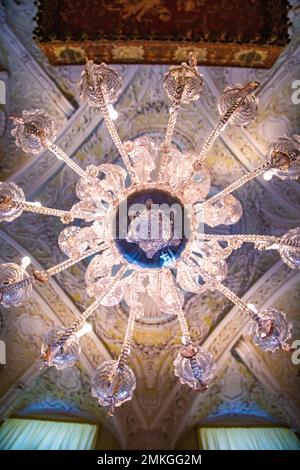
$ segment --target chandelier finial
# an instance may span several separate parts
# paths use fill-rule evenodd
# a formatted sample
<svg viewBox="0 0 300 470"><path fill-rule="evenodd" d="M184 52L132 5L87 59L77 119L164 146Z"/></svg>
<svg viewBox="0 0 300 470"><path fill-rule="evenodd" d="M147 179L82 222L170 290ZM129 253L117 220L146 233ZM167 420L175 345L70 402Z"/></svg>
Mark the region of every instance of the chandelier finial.
<svg viewBox="0 0 300 470"><path fill-rule="evenodd" d="M190 67L197 67L197 61L196 56L194 51L190 51L189 54L189 56L188 63Z"/></svg>

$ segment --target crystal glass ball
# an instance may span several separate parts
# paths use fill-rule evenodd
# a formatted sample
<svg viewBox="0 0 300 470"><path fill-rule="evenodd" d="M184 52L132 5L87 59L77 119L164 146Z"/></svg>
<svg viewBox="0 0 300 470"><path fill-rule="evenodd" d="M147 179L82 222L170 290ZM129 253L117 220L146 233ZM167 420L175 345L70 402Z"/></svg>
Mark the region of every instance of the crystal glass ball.
<svg viewBox="0 0 300 470"><path fill-rule="evenodd" d="M85 68L81 75L80 88L80 92L81 98L88 100L90 106L99 106L100 102L98 94L98 87L100 87L105 98L106 103L109 104L113 103L117 98L121 90L121 79L118 73L103 63L101 64L95 64L90 59L86 64Z"/></svg>
<svg viewBox="0 0 300 470"><path fill-rule="evenodd" d="M289 267L293 269L296 268L300 269L300 228L298 227L288 231L281 239L281 243L279 247L279 252L282 259ZM294 241L294 247L292 244Z"/></svg>
<svg viewBox="0 0 300 470"><path fill-rule="evenodd" d="M97 398L101 406L108 406L113 409L115 407L121 406L125 402L132 399L133 394L136 387L136 379L134 373L130 367L126 364L122 369L118 369L118 362L114 360L106 361L98 366L92 378L92 395Z"/></svg>
<svg viewBox="0 0 300 470"><path fill-rule="evenodd" d="M216 368L216 364L214 363L212 355L207 351L201 348L199 348L195 356L191 358L183 356L181 352L179 352L175 359L174 364L174 368L175 374L179 379L182 384L185 384L194 389L201 389L213 375Z"/></svg>
<svg viewBox="0 0 300 470"><path fill-rule="evenodd" d="M56 130L54 122L46 113L40 110L36 110L32 111L23 111L22 118L12 118L15 122L16 126L11 132L12 136L15 137L16 143L25 153L37 154L54 141L56 134Z"/></svg>
<svg viewBox="0 0 300 470"><path fill-rule="evenodd" d="M211 227L215 227L222 224L229 225L235 224L239 221L243 214L243 209L241 204L239 200L233 195L229 194L224 197L213 204L208 204L205 208L203 213L199 212L198 216L199 222L205 223Z"/></svg>
<svg viewBox="0 0 300 470"><path fill-rule="evenodd" d="M76 226L69 226L64 229L61 232L58 239L58 244L61 251L71 258L74 257L79 254L78 245L78 236L81 230L81 228Z"/></svg>
<svg viewBox="0 0 300 470"><path fill-rule="evenodd" d="M203 267L208 274L211 276L218 282L222 282L227 276L228 272L228 266L226 261L224 260L212 260L208 259L206 260L204 259L203 263Z"/></svg>
<svg viewBox="0 0 300 470"><path fill-rule="evenodd" d="M183 64L176 66L170 67L169 71L165 74L164 79L163 85L164 89L168 96L173 102L177 97L177 92L180 81L183 81L185 85L183 91L181 99L182 103L188 104L193 101L198 100L202 92L203 88L203 78L196 68L183 63Z"/></svg>
<svg viewBox="0 0 300 470"><path fill-rule="evenodd" d="M154 188L134 192L121 202L117 210L114 222L115 244L119 252L128 262L139 266L143 268L159 268L167 266L172 266L176 260L180 257L185 248L190 235L191 224L188 212L178 198L172 195L167 191Z"/></svg>
<svg viewBox="0 0 300 470"><path fill-rule="evenodd" d="M11 182L8 183L4 182L0 182L0 222L10 222L14 220L23 213L22 203L25 202L25 196L23 190L16 185L15 183Z"/></svg>
<svg viewBox="0 0 300 470"><path fill-rule="evenodd" d="M78 360L81 349L79 339L76 334L72 334L62 345L59 345L59 341L66 332L67 328L63 327L59 327L51 330L45 335L41 350L41 354L44 360L45 366L53 366L58 369L63 369L67 367L72 367Z"/></svg>
<svg viewBox="0 0 300 470"><path fill-rule="evenodd" d="M300 174L300 136L296 135L290 137L285 137L287 136L280 137L278 141L271 143L268 150L268 159L271 164L273 173L278 177L283 180L288 179L295 179L299 178Z"/></svg>
<svg viewBox="0 0 300 470"><path fill-rule="evenodd" d="M258 104L258 99L253 93L249 93L249 90L243 86L239 84L232 87L227 87L224 91L219 100L218 107L220 115L224 115L235 102L239 99L244 99L236 110L231 116L229 120L230 124L237 126L244 126L251 122L255 118L257 114Z"/></svg>
<svg viewBox="0 0 300 470"><path fill-rule="evenodd" d="M12 306L17 307L29 299L32 289L32 285L30 281L30 275L20 266L13 263L5 263L0 265L0 287L4 288L7 286L20 282L20 284L11 289L9 289L5 292L0 293L0 304L7 308L12 307Z"/></svg>
<svg viewBox="0 0 300 470"><path fill-rule="evenodd" d="M288 340L291 336L291 332L292 324L287 318L285 313L274 308L270 308L259 313L263 323L260 325L256 322L252 320L250 325L249 332L253 342L264 351L269 351L273 352L285 345Z"/></svg>

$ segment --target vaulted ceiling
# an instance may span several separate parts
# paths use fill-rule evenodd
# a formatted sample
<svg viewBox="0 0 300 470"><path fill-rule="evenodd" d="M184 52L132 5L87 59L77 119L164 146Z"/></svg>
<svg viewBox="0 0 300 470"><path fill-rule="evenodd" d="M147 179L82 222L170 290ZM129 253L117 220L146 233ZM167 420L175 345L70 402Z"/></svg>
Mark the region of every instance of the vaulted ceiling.
<svg viewBox="0 0 300 470"><path fill-rule="evenodd" d="M0 310L0 338L7 343L7 364L0 369L0 419L13 415L28 416L71 416L101 423L112 431L124 448L172 448L181 433L193 425L226 416L228 420L245 415L264 418L300 429L299 368L291 363L290 355L280 351L273 354L260 352L247 338L247 319L222 296L211 292L198 296L187 297L184 307L193 338L212 352L217 362L217 372L207 392L200 395L180 384L174 376L172 363L180 345L179 327L175 317L161 314L153 303L147 302L147 314L137 323L131 361L138 383L134 399L117 410L114 418L110 418L90 395L90 377L99 362L118 355L126 326L127 312L121 305L116 308L99 307L91 320L93 331L82 337L82 352L78 366L64 371L40 368L39 354L43 333L53 325L68 324L86 307L88 301L83 282L85 266L84 261L44 285L35 284L32 299L23 307ZM13 181L22 187L28 200L37 200L49 207L68 209L75 202L74 191L77 176L47 151L35 157L25 154L16 147L10 134L11 124L5 119L9 115L19 115L23 109L45 108L58 122L58 144L84 168L90 163L111 162L118 160L118 155L104 126L101 113L80 100L77 86L82 66L50 66L42 52L32 40L35 9L32 0L12 1L0 5L0 78L7 82L7 103L2 107L0 149L1 180ZM300 106L292 103L292 83L300 77L300 3L293 1L291 12L291 42L271 70L212 67L201 67L205 83L205 92L199 101L182 109L174 139L180 149L199 149L217 119L216 101L223 89L230 84L255 80L261 82L259 117L246 129L229 128L209 154L208 163L213 183L213 191L217 191L262 162L269 142L284 134L299 133ZM274 306L285 310L293 323L293 338L300 338L300 272L288 269L273 251L255 252L247 245L233 253L229 260L230 269L226 284L235 292L258 307ZM116 123L122 139L131 139L147 133L162 140L166 125L169 105L161 87L165 66L115 66L123 77L123 91L115 106L120 116ZM270 181L259 178L238 191L237 195L243 205L244 215L240 222L230 230L235 233L281 234L300 224L300 185L296 182L283 182L274 178ZM0 229L0 261L19 261L25 254L31 257L33 266L47 268L63 260L56 238L63 227L58 220L26 213L11 224L2 223Z"/></svg>

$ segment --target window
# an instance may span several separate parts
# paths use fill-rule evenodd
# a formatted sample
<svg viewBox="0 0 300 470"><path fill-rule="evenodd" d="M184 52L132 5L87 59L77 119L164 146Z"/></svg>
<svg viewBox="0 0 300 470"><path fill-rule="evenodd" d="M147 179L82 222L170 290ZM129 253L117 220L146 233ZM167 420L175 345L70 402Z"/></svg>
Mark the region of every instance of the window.
<svg viewBox="0 0 300 470"><path fill-rule="evenodd" d="M205 428L198 428L198 433L199 445L201 449L210 450L300 450L300 442L296 435L288 428L278 427L223 427L209 427Z"/></svg>
<svg viewBox="0 0 300 470"><path fill-rule="evenodd" d="M0 450L81 450L94 449L97 436L98 426L89 424L40 420L22 419L9 419L4 422L0 428Z"/></svg>

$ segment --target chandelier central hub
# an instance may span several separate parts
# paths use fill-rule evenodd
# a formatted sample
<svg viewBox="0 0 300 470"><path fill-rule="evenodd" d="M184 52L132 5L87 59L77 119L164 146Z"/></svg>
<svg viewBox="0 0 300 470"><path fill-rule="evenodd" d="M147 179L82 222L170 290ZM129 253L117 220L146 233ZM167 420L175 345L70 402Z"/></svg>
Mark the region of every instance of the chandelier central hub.
<svg viewBox="0 0 300 470"><path fill-rule="evenodd" d="M120 203L117 209L115 217L115 243L120 253L129 263L137 265L143 268L161 268L167 266L172 266L181 255L185 248L190 235L190 222L188 213L180 199L166 190L153 187L136 191L132 193Z"/></svg>

